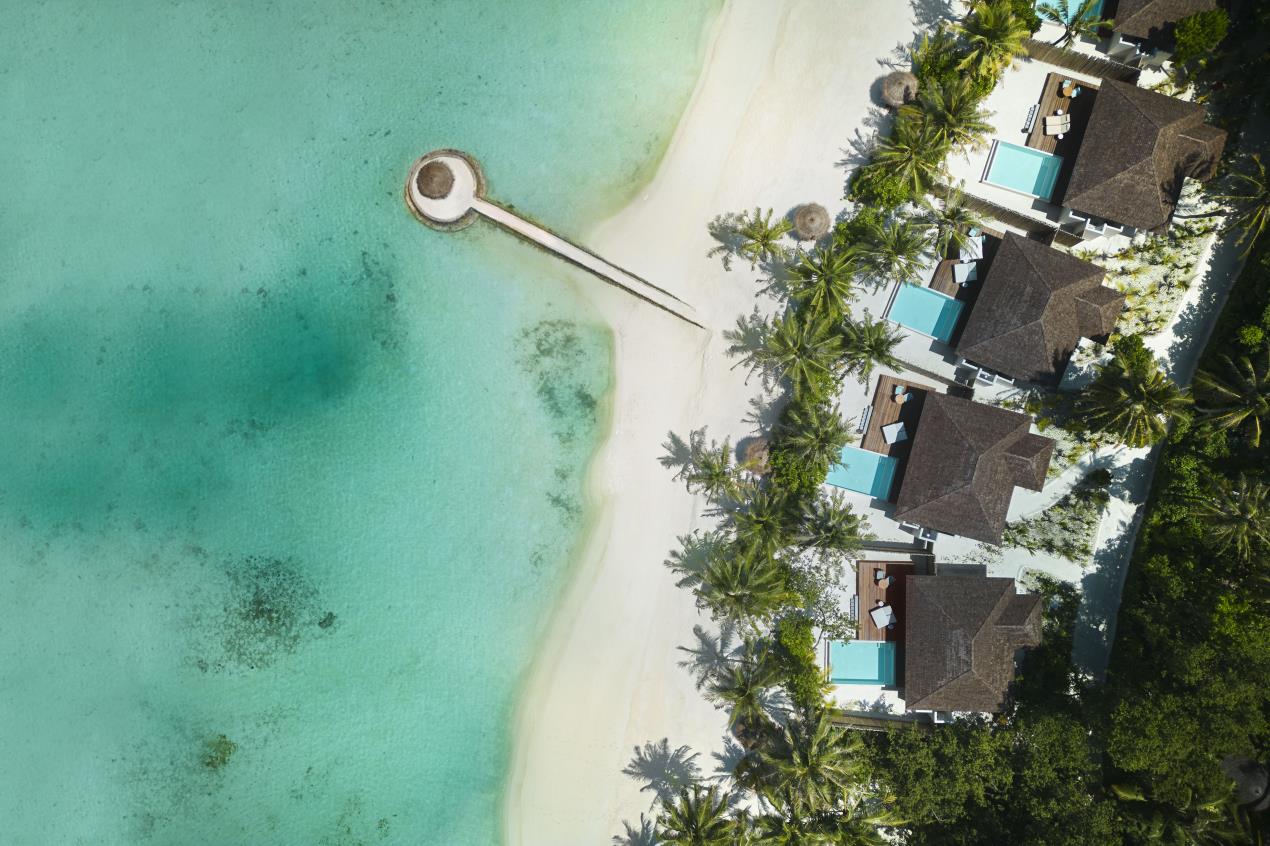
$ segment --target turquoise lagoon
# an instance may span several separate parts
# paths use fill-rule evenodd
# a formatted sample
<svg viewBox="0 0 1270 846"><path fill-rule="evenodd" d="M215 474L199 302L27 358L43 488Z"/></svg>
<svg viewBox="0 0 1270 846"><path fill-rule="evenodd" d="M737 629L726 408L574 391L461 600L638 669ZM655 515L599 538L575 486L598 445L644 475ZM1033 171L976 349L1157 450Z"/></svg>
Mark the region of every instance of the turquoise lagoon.
<svg viewBox="0 0 1270 846"><path fill-rule="evenodd" d="M9 4L0 43L0 415L0 810L7 844L495 844L517 696L588 519L582 477L604 429L610 378L610 334L575 296L591 280L483 225L452 236L424 230L403 208L401 185L412 159L434 146L462 146L482 159L493 192L570 235L617 206L651 173L692 88L717 0L613 4L603 0L529 3L229 4L175 2Z"/></svg>

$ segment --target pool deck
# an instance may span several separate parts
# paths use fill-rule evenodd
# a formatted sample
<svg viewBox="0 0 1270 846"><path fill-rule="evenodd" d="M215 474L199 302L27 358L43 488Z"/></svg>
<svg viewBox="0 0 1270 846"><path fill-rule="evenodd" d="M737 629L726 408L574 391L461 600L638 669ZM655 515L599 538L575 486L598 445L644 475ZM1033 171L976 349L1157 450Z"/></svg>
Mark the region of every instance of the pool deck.
<svg viewBox="0 0 1270 846"><path fill-rule="evenodd" d="M1066 97L1061 92L1061 82L1074 78L1066 73L1051 72L1046 77L1041 90L1038 113L1033 127L1026 140L1026 146L1043 152L1063 156L1065 164L1075 156L1089 118L1098 88L1079 80L1076 85L1082 90L1077 97ZM1044 134L1044 116L1055 116L1058 108L1071 115L1072 128L1062 139Z"/></svg>
<svg viewBox="0 0 1270 846"><path fill-rule="evenodd" d="M903 460L907 456L921 411L926 392L935 389L930 386L881 374L872 401L872 412L868 426L860 442L860 448ZM887 444L882 433L882 427L902 420L909 435L907 440L894 444ZM908 388L909 399L901 404L894 401L894 389L898 384ZM902 466L897 469L897 478L902 476Z"/></svg>
<svg viewBox="0 0 1270 846"><path fill-rule="evenodd" d="M904 577L917 572L916 564L907 562L862 560L857 562L858 627L857 639L864 641L887 641L899 644L903 642L905 605ZM880 601L892 606L899 622L893 629L878 629L867 612ZM892 579L890 586L884 588L874 579L875 570L884 570ZM902 667L901 656L897 655L897 675Z"/></svg>
<svg viewBox="0 0 1270 846"><path fill-rule="evenodd" d="M953 268L959 261L956 248L950 248L947 256L938 263L928 285L932 289L947 296L967 302L971 301L979 283L984 276L995 252L1005 234L985 226L982 233L986 236L984 246L984 258L979 261L978 280L964 287L955 282Z"/></svg>

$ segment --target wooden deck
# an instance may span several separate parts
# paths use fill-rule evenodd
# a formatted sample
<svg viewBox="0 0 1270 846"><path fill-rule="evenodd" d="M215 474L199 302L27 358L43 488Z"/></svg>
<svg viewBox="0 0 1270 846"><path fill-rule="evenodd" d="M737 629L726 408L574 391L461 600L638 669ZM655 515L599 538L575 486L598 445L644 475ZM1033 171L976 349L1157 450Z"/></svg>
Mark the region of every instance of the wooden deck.
<svg viewBox="0 0 1270 846"><path fill-rule="evenodd" d="M950 247L947 255L939 262L928 284L930 288L955 299L964 299L965 290L954 279L953 268L959 261L957 249ZM978 278L982 279L986 271L987 261L995 251L995 245L1005 236L1001 232L985 227L982 231L984 235L989 236L985 240L985 260L980 263Z"/></svg>
<svg viewBox="0 0 1270 846"><path fill-rule="evenodd" d="M911 439L927 390L935 390L929 386L896 378L888 375L881 375L872 402L872 410L868 425L859 445L862 449L899 458L906 456L911 443ZM882 433L882 427L903 420L910 438L895 444L887 444ZM903 404L895 401L895 386L905 386L908 398Z"/></svg>
<svg viewBox="0 0 1270 846"><path fill-rule="evenodd" d="M858 630L858 639L866 641L884 641L899 642L903 641L905 605L904 576L917 572L915 564L909 562L861 560L857 562ZM897 618L897 625L890 629L879 629L873 622L868 612L880 601L892 607ZM881 569L891 577L891 584L884 589L875 579L875 571Z"/></svg>
<svg viewBox="0 0 1270 846"><path fill-rule="evenodd" d="M1044 117L1054 115L1061 108L1064 114L1072 115L1072 128L1065 135L1065 139L1078 138L1082 134L1097 91L1097 87L1080 80L1073 80L1081 90L1077 97L1064 96L1061 91L1061 83L1072 76L1062 73L1049 73L1044 81L1037 117L1025 143L1028 147L1052 154L1058 153L1060 141L1056 136L1044 135Z"/></svg>

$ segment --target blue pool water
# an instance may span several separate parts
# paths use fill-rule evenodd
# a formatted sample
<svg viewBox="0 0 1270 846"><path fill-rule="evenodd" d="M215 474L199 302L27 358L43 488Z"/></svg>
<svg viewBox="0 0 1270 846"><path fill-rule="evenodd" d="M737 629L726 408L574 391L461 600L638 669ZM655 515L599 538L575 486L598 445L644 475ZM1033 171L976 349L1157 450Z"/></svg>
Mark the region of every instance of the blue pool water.
<svg viewBox="0 0 1270 846"><path fill-rule="evenodd" d="M905 283L899 287L887 317L894 322L945 342L950 339L963 310L963 303L930 288Z"/></svg>
<svg viewBox="0 0 1270 846"><path fill-rule="evenodd" d="M1046 200L1050 199L1063 161L1062 157L1002 141L996 141L991 155L985 182Z"/></svg>
<svg viewBox="0 0 1270 846"><path fill-rule="evenodd" d="M830 643L829 651L830 661L830 680L836 684L880 684L887 687L894 687L896 678L896 646L894 642L866 641L856 641L847 642L835 641Z"/></svg>
<svg viewBox="0 0 1270 846"><path fill-rule="evenodd" d="M1038 0L1035 4L1035 8L1039 9L1044 6L1048 6L1056 9L1063 13L1064 17L1070 20L1081 4L1082 0ZM1098 0L1091 9L1089 15L1091 17L1098 17L1101 13L1103 4L1102 0Z"/></svg>
<svg viewBox="0 0 1270 846"><path fill-rule="evenodd" d="M826 480L829 484L885 500L889 499L898 463L896 458L846 445L841 451L840 462L831 468Z"/></svg>

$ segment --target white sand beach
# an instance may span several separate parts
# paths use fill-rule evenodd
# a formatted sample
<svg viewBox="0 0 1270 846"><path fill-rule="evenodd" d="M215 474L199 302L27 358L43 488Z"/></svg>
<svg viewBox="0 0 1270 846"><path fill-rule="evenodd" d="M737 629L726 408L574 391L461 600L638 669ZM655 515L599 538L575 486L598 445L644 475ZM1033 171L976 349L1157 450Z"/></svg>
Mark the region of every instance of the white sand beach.
<svg viewBox="0 0 1270 846"><path fill-rule="evenodd" d="M763 206L782 214L803 202L819 202L837 214L847 171L840 165L853 138L871 136L870 119L880 113L870 96L896 46L910 43L915 30L910 4L896 0L854 0L832 4L812 0L729 0L712 30L703 73L656 177L637 199L585 237L586 245L693 304L712 331L703 333L602 284L586 287L615 332L616 376L612 431L591 472L590 488L601 515L533 670L515 729L516 746L505 804L506 841L514 846L599 846L650 809L654 796L621 772L637 746L667 738L671 747L691 745L703 776L713 774L725 734L724 718L695 689L692 676L677 664L696 624L707 622L661 563L680 535L709 522L700 502L686 493L657 461L669 430L685 436L691 428L709 425L711 438L753 435L743 420L758 389L728 360L720 332L758 303L753 277L743 266L728 274L707 252L714 244L705 225L718 214Z"/></svg>

